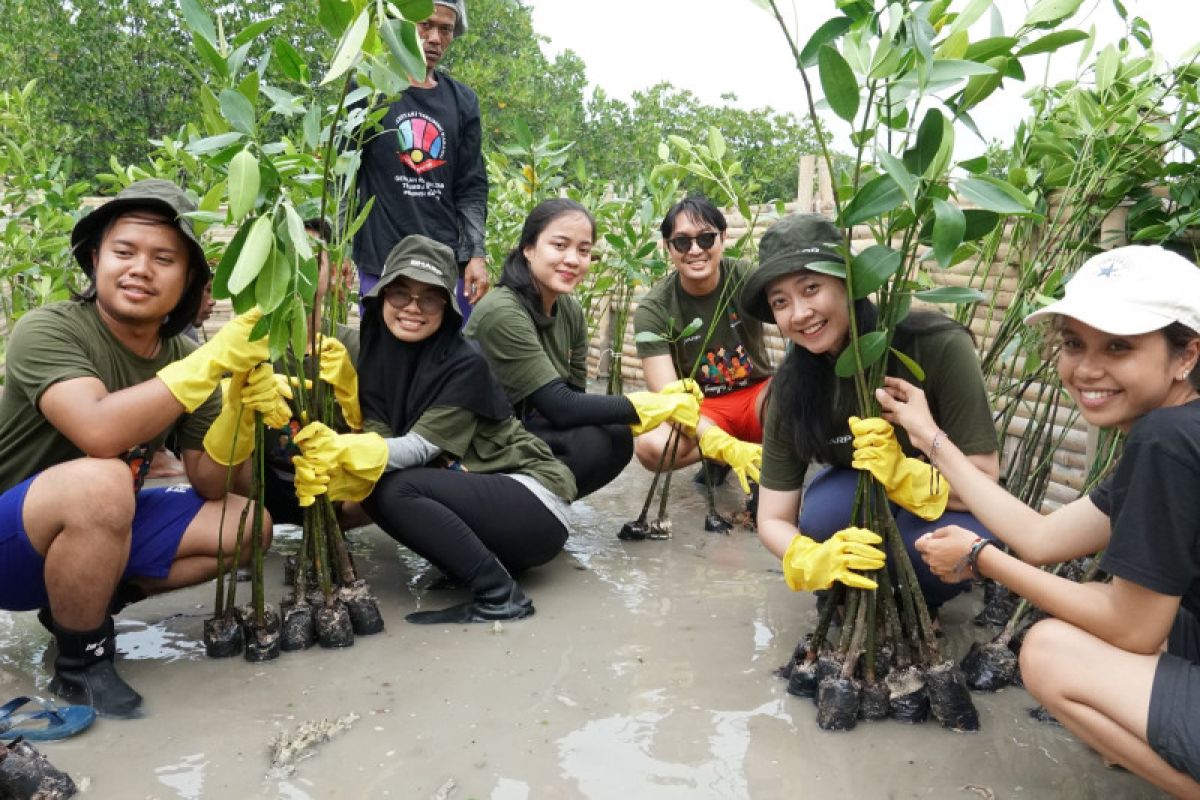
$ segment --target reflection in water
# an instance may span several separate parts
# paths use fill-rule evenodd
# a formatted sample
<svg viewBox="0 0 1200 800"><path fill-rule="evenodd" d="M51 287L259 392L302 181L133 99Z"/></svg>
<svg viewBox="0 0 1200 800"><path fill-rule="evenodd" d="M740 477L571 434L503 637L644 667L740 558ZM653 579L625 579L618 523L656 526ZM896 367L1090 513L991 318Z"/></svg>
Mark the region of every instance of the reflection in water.
<svg viewBox="0 0 1200 800"><path fill-rule="evenodd" d="M754 634L755 653L751 660L756 660L770 647L774 637L774 632L765 624L758 620L753 620Z"/></svg>
<svg viewBox="0 0 1200 800"><path fill-rule="evenodd" d="M505 778L500 778L496 787L491 791L490 800L529 800L530 796L530 789L529 785L521 781Z"/></svg>
<svg viewBox="0 0 1200 800"><path fill-rule="evenodd" d="M154 770L159 782L171 788L184 800L198 800L202 797L204 780L204 770L210 764L203 753L186 756L177 763L159 767Z"/></svg>
<svg viewBox="0 0 1200 800"><path fill-rule="evenodd" d="M121 620L117 622L118 648L125 658L131 660L161 660L166 663L182 660L198 660L205 652L203 642L189 635L168 629L169 623L182 617L173 616L156 623L150 624L136 620Z"/></svg>
<svg viewBox="0 0 1200 800"><path fill-rule="evenodd" d="M706 737L710 759L691 764L655 759L651 753L656 735L661 733L667 746L679 741L679 731L664 730L672 712L649 710L630 716L614 716L590 722L559 740L559 754L564 776L575 781L581 794L588 798L608 798L620 796L625 800L672 798L731 800L750 797L744 766L750 743L749 720L757 715L789 720L780 700L774 700L750 711L711 711L711 728ZM689 741L697 738L695 730L685 734Z"/></svg>

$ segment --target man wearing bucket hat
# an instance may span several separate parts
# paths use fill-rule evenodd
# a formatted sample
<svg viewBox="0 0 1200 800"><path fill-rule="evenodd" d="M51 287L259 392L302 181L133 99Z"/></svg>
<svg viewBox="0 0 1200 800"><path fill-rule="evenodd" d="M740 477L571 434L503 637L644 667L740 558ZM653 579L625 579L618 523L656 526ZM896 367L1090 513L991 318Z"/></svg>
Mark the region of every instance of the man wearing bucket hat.
<svg viewBox="0 0 1200 800"><path fill-rule="evenodd" d="M423 236L409 236L391 251L378 284L366 293L360 335L360 400L367 433L337 435L319 423L308 424L295 438L303 454L296 458L296 489L303 505L325 491L332 500L358 500L381 529L472 591L473 600L444 610L415 612L406 618L416 624L480 622L528 617L535 609L511 575L547 562L563 548L568 532L564 509L576 496L576 483L570 470L555 458L548 445L522 427L482 353L459 332L461 315L453 290L457 271L452 250Z"/></svg>
<svg viewBox="0 0 1200 800"><path fill-rule="evenodd" d="M92 705L102 714L127 717L137 714L142 698L116 673L113 614L122 605L147 595L204 581L215 574L225 472L204 450L229 450L228 434L240 424L241 408L223 411L217 384L223 372L245 373L267 356L266 341L247 342L255 315L237 319L200 348L180 333L194 320L210 275L202 249L185 214L196 207L179 188L161 179L136 182L76 223L71 236L74 255L91 284L78 298L33 310L16 323L8 344L5 387L0 412L0 609L37 610L58 644L50 690L72 702ZM147 489L140 486L152 455L170 432L177 436L190 485ZM235 521L247 500L231 497L227 518Z"/></svg>
<svg viewBox="0 0 1200 800"><path fill-rule="evenodd" d="M467 32L466 0L435 0L433 15L417 25L426 63L426 74L389 106L376 132L364 142L358 176L359 196L363 203L374 197L375 206L354 239L353 257L359 271L360 289L364 296L375 283L392 248L408 234L421 234L452 248L459 266L458 295L472 306L487 292L489 284L484 245L488 185L481 147L481 123L478 99L473 90L436 68L454 40ZM471 307L463 306L467 316Z"/></svg>

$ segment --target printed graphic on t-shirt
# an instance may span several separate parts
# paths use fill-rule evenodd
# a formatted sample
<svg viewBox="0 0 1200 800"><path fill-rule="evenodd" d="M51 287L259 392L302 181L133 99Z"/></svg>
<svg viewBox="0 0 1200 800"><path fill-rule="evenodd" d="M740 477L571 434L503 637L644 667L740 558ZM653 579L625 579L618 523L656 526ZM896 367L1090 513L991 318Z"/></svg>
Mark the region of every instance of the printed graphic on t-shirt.
<svg viewBox="0 0 1200 800"><path fill-rule="evenodd" d="M749 380L754 374L754 366L747 354L744 345L738 343L731 351L722 345L707 350L699 369L699 381L707 394L720 394L749 385Z"/></svg>
<svg viewBox="0 0 1200 800"><path fill-rule="evenodd" d="M398 118L396 132L398 143L398 153L400 160L417 174L421 175L446 163L444 157L446 145L444 131L441 125L434 119L418 112L413 112Z"/></svg>

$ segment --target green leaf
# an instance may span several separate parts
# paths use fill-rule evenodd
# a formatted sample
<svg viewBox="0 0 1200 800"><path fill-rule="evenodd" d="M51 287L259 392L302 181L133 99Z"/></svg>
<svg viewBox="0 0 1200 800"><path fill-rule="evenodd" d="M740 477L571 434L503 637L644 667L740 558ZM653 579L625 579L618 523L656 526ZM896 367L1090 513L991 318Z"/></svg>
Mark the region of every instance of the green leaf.
<svg viewBox="0 0 1200 800"><path fill-rule="evenodd" d="M1112 45L1107 45L1098 55L1095 63L1096 89L1101 95L1111 87L1117 75L1120 65L1120 55Z"/></svg>
<svg viewBox="0 0 1200 800"><path fill-rule="evenodd" d="M889 174L884 174L876 177L861 187L842 211L841 226L847 228L894 210L901 205L904 199L902 191Z"/></svg>
<svg viewBox="0 0 1200 800"><path fill-rule="evenodd" d="M956 287L944 286L918 292L914 296L918 299L928 303L960 305L987 300L987 295L977 289L966 287Z"/></svg>
<svg viewBox="0 0 1200 800"><path fill-rule="evenodd" d="M1023 27L1049 27L1075 14L1081 5L1083 0L1039 0L1030 11L1023 23Z"/></svg>
<svg viewBox="0 0 1200 800"><path fill-rule="evenodd" d="M271 314L265 316L258 324L267 323L269 327L269 353L272 361L277 361L282 358L287 351L291 336L291 320L292 304L288 303L282 308Z"/></svg>
<svg viewBox="0 0 1200 800"><path fill-rule="evenodd" d="M307 340L307 330L305 309L299 298L293 295L289 311L289 315L292 327L290 341L294 353L301 354L305 352Z"/></svg>
<svg viewBox="0 0 1200 800"><path fill-rule="evenodd" d="M959 180L956 185L956 192L959 197L972 203L982 209L1003 214L1027 215L1034 213L1032 202L1026 196L1004 181L985 175Z"/></svg>
<svg viewBox="0 0 1200 800"><path fill-rule="evenodd" d="M304 117L302 127L305 146L310 150L314 150L319 146L321 137L321 110L318 104L314 104L308 110Z"/></svg>
<svg viewBox="0 0 1200 800"><path fill-rule="evenodd" d="M244 138L244 134L236 132L230 132L191 141L185 148L189 154L198 156L207 155L217 152L237 143Z"/></svg>
<svg viewBox="0 0 1200 800"><path fill-rule="evenodd" d="M969 173L976 174L986 173L989 165L989 161L987 155L982 155L977 157L959 162L957 165Z"/></svg>
<svg viewBox="0 0 1200 800"><path fill-rule="evenodd" d="M344 232L344 240L351 240L365 222L374 205L375 199L373 195L363 206L356 217Z"/></svg>
<svg viewBox="0 0 1200 800"><path fill-rule="evenodd" d="M996 71L990 74L973 76L969 79L963 91L958 108L962 111L975 107L999 88L1004 78L1003 70L1009 59L999 56L988 60L988 64L993 67Z"/></svg>
<svg viewBox="0 0 1200 800"><path fill-rule="evenodd" d="M1060 30L1048 34L1019 49L1016 53L1017 57L1022 57L1051 52L1074 43L1088 39L1088 33L1078 30Z"/></svg>
<svg viewBox="0 0 1200 800"><path fill-rule="evenodd" d="M846 266L844 262L836 261L817 261L806 264L805 268L811 271L836 277L846 281Z"/></svg>
<svg viewBox="0 0 1200 800"><path fill-rule="evenodd" d="M700 329L703 323L702 318L696 317L679 333L679 338L690 336Z"/></svg>
<svg viewBox="0 0 1200 800"><path fill-rule="evenodd" d="M827 102L836 115L847 121L852 122L856 115L860 100L857 80L847 61L834 48L823 44L819 51L818 60L820 80Z"/></svg>
<svg viewBox="0 0 1200 800"><path fill-rule="evenodd" d="M635 343L645 343L666 342L667 339L656 333L649 331L642 331L635 334L634 339Z"/></svg>
<svg viewBox="0 0 1200 800"><path fill-rule="evenodd" d="M192 41L197 51L210 68L223 80L228 79L229 71L227 63L214 46L201 35L193 32Z"/></svg>
<svg viewBox="0 0 1200 800"><path fill-rule="evenodd" d="M891 354L906 367L913 376L919 381L925 381L925 372L917 362L907 355L895 348L889 347Z"/></svg>
<svg viewBox="0 0 1200 800"><path fill-rule="evenodd" d="M369 29L370 15L365 7L358 15L342 37L328 71L319 85L324 86L344 75L354 64L361 53L363 44Z"/></svg>
<svg viewBox="0 0 1200 800"><path fill-rule="evenodd" d="M293 249L302 260L308 260L314 257L309 235L299 214L294 207L291 202L284 202L284 208L288 235Z"/></svg>
<svg viewBox="0 0 1200 800"><path fill-rule="evenodd" d="M271 111L287 116L294 116L305 111L302 98L277 87L267 84L263 84L260 91L273 102Z"/></svg>
<svg viewBox="0 0 1200 800"><path fill-rule="evenodd" d="M264 32L268 30L274 25L276 20L273 18L267 18L252 23L238 33L231 42L234 47L238 47L250 42Z"/></svg>
<svg viewBox="0 0 1200 800"><path fill-rule="evenodd" d="M211 18L197 0L180 0L180 7L186 27L192 32L198 35L215 48L217 37L215 27Z"/></svg>
<svg viewBox="0 0 1200 800"><path fill-rule="evenodd" d="M909 173L904 163L891 154L884 150L879 150L878 157L881 164L888 175L892 177L903 193L906 201L911 208L916 206L916 193L919 182L918 178Z"/></svg>
<svg viewBox="0 0 1200 800"><path fill-rule="evenodd" d="M393 3L405 19L414 22L424 21L434 13L434 0L393 0Z"/></svg>
<svg viewBox="0 0 1200 800"><path fill-rule="evenodd" d="M255 133L255 118L253 105L243 94L233 89L223 89L218 96L222 114L234 130L253 137Z"/></svg>
<svg viewBox="0 0 1200 800"><path fill-rule="evenodd" d="M950 82L977 75L989 75L997 72L994 68L985 64L966 60L940 59L934 61L930 67L929 74L929 83L937 83Z"/></svg>
<svg viewBox="0 0 1200 800"><path fill-rule="evenodd" d="M870 295L881 287L900 269L903 259L902 253L884 245L873 245L853 257L851 267L853 290L853 299L861 299Z"/></svg>
<svg viewBox="0 0 1200 800"><path fill-rule="evenodd" d="M887 336L885 331L873 331L859 338L858 343L862 362L860 368L864 371L880 360L887 351ZM835 365L835 372L839 377L848 378L853 376L859 371L860 365L856 363L854 348L852 344L841 353Z"/></svg>
<svg viewBox="0 0 1200 800"><path fill-rule="evenodd" d="M273 42L273 48L274 59L284 76L295 82L307 84L309 79L307 66L302 56L290 42L282 38L276 38Z"/></svg>
<svg viewBox="0 0 1200 800"><path fill-rule="evenodd" d="M908 171L914 175L920 176L935 162L941 145L945 128L944 119L940 111L935 108L930 108L926 113L918 129L915 144L904 153L903 159Z"/></svg>
<svg viewBox="0 0 1200 800"><path fill-rule="evenodd" d="M726 143L719 129L715 127L710 127L707 133L708 141L708 145L714 159L719 161L724 158L726 151Z"/></svg>
<svg viewBox="0 0 1200 800"><path fill-rule="evenodd" d="M256 202L260 186L260 177L258 159L247 149L243 149L230 161L228 176L228 196L229 212L233 223L237 224L252 210Z"/></svg>
<svg viewBox="0 0 1200 800"><path fill-rule="evenodd" d="M952 24L949 32L954 33L961 31L965 31L979 19L992 5L991 0L972 0L963 11L959 13Z"/></svg>
<svg viewBox="0 0 1200 800"><path fill-rule="evenodd" d="M840 16L829 19L818 28L807 41L800 53L800 66L808 69L817 63L820 48L836 40L850 28L853 22L849 17Z"/></svg>
<svg viewBox="0 0 1200 800"><path fill-rule="evenodd" d="M272 251L272 255L264 265L254 282L255 295L257 304L265 314L270 313L279 307L287 295L292 273L291 267L288 257L276 246Z"/></svg>
<svg viewBox="0 0 1200 800"><path fill-rule="evenodd" d="M300 260L298 267L297 289L306 304L313 304L319 277L319 268L316 258L310 258Z"/></svg>
<svg viewBox="0 0 1200 800"><path fill-rule="evenodd" d="M932 234L934 255L940 267L944 269L950 266L956 250L963 240L966 229L966 219L961 209L943 199L933 199L933 205L935 217Z"/></svg>
<svg viewBox="0 0 1200 800"><path fill-rule="evenodd" d="M228 290L228 281L241 252L251 227L248 223L240 227L226 247L213 277L212 295L218 299L230 299L234 294Z"/></svg>
<svg viewBox="0 0 1200 800"><path fill-rule="evenodd" d="M380 26L379 33L388 50L410 81L421 81L425 76L427 68L415 23L405 19L388 19Z"/></svg>
<svg viewBox="0 0 1200 800"><path fill-rule="evenodd" d="M252 225L237 260L228 279L228 290L235 296L241 294L256 278L272 253L274 237L270 215L264 215L257 218Z"/></svg>
<svg viewBox="0 0 1200 800"><path fill-rule="evenodd" d="M323 28L333 37L338 38L342 36L353 17L354 7L346 0L319 0L318 21Z"/></svg>

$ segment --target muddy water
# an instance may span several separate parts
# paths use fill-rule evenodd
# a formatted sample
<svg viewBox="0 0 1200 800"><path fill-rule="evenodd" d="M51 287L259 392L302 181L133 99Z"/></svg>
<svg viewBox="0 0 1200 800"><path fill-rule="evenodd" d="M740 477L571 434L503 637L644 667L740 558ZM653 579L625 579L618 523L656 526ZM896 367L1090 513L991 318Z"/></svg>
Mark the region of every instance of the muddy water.
<svg viewBox="0 0 1200 800"><path fill-rule="evenodd" d="M613 485L576 507L576 525L566 554L521 579L539 612L532 619L499 626L417 627L403 622L405 612L457 602L463 593L429 590L423 563L372 528L353 532L357 563L379 597L388 629L343 651L309 650L265 664L207 660L197 642L212 599L211 584L134 605L119 618L121 671L146 698L146 718L134 721L101 721L76 739L43 746L57 765L92 783L88 796L99 798L431 798L654 798L1070 798L1159 796L1129 774L1110 770L1060 728L1035 723L1025 715L1032 699L1020 688L976 697L984 728L979 734L950 734L931 724L911 728L888 720L836 735L817 730L812 702L791 697L771 674L816 620L813 598L788 592L774 560L743 530L726 537L702 532L702 495L681 478L672 504L673 540L625 543L614 537L622 522L636 515L649 476L634 465ZM0 695L45 691L47 638L31 614L0 614ZM307 720L358 715L351 729L317 748L286 778L268 777L270 740ZM975 597L955 601L943 613L949 649L965 652ZM724 510L738 502L732 481L720 493ZM278 581L281 557L273 555L267 570ZM283 590L275 583L268 595L277 601ZM281 550L295 546L282 531Z"/></svg>

